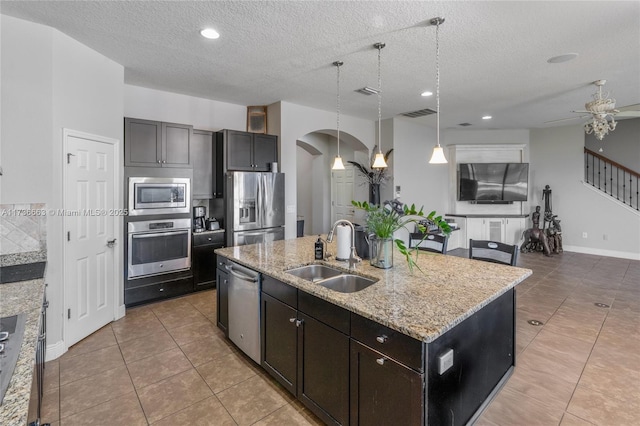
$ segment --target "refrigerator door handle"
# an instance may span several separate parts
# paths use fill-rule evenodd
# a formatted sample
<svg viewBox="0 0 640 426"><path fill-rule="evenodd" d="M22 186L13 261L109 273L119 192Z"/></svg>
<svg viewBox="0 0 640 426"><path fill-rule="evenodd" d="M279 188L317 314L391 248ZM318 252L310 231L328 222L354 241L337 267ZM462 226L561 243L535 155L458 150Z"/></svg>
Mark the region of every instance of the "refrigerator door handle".
<svg viewBox="0 0 640 426"><path fill-rule="evenodd" d="M265 190L265 184L264 180L265 178L263 174L259 173L257 180L258 191L257 196L257 215L259 216L258 221L258 227L262 229L265 225L265 217L266 213L265 208L265 199L266 195Z"/></svg>

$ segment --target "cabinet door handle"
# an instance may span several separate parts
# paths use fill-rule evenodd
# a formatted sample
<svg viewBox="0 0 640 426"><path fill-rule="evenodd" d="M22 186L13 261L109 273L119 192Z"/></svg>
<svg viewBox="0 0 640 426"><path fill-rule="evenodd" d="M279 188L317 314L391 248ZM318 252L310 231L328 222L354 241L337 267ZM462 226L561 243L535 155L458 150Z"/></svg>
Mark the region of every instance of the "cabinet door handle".
<svg viewBox="0 0 640 426"><path fill-rule="evenodd" d="M160 164L161 162L161 160L157 160L157 163Z"/></svg>
<svg viewBox="0 0 640 426"><path fill-rule="evenodd" d="M297 320L295 321L296 327L300 327L303 323L305 321L301 320Z"/></svg>
<svg viewBox="0 0 640 426"><path fill-rule="evenodd" d="M166 162L166 160L162 160L162 163L165 164Z"/></svg>
<svg viewBox="0 0 640 426"><path fill-rule="evenodd" d="M383 358L379 358L375 360L377 361L376 362L380 365L384 365L385 359Z"/></svg>
<svg viewBox="0 0 640 426"><path fill-rule="evenodd" d="M292 323L294 323L296 320L295 316L294 318L290 318L289 321Z"/></svg>
<svg viewBox="0 0 640 426"><path fill-rule="evenodd" d="M377 336L376 338L377 342L381 343L382 344L386 342L387 338L388 337L383 335L381 336Z"/></svg>

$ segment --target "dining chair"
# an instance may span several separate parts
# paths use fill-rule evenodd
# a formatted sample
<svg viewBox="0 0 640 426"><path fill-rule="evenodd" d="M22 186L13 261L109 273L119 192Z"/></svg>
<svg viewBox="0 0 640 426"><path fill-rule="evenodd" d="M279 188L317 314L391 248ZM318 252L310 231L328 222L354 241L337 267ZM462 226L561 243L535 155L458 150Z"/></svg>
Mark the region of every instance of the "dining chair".
<svg viewBox="0 0 640 426"><path fill-rule="evenodd" d="M477 240L469 239L469 258L496 263L516 266L518 254L518 245L511 245L498 242L483 240Z"/></svg>
<svg viewBox="0 0 640 426"><path fill-rule="evenodd" d="M446 254L447 250L448 236L439 234L428 234L425 238L425 235L421 233L410 233L410 239L409 244L410 248L415 247L421 250L444 254Z"/></svg>

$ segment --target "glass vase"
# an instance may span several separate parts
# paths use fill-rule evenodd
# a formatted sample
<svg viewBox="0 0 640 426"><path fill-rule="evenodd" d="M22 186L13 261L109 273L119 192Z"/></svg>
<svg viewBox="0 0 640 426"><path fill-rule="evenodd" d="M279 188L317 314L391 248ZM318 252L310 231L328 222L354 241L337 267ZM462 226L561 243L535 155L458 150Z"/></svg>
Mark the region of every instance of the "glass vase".
<svg viewBox="0 0 640 426"><path fill-rule="evenodd" d="M369 238L370 242L370 265L383 269L387 269L393 266L393 238L379 238L371 234Z"/></svg>

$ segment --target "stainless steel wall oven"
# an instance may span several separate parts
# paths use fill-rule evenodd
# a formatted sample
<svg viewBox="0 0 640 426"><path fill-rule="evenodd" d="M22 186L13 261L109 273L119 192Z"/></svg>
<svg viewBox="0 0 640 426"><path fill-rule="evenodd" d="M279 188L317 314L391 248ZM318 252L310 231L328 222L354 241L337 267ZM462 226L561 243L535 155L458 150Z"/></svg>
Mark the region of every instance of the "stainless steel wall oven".
<svg viewBox="0 0 640 426"><path fill-rule="evenodd" d="M191 202L190 183L190 178L139 177L129 177L129 216L164 214L173 214L190 213Z"/></svg>
<svg viewBox="0 0 640 426"><path fill-rule="evenodd" d="M182 219L170 219L132 222L128 222L128 267L127 278L131 280L148 276L180 271L189 269L191 265L191 219L186 218Z"/></svg>

